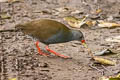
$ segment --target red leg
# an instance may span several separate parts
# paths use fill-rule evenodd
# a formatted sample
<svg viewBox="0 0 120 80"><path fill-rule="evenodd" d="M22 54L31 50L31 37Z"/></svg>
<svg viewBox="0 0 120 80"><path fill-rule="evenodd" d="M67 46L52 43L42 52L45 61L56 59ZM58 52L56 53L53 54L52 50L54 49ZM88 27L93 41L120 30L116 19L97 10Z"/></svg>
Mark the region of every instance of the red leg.
<svg viewBox="0 0 120 80"><path fill-rule="evenodd" d="M65 56L61 54L57 53L50 49L48 48L50 47L46 46L46 50L60 57L65 58L71 58L69 56Z"/></svg>
<svg viewBox="0 0 120 80"><path fill-rule="evenodd" d="M43 53L38 44L39 44L39 41L37 41L36 44L36 46L40 55L49 56L47 53Z"/></svg>

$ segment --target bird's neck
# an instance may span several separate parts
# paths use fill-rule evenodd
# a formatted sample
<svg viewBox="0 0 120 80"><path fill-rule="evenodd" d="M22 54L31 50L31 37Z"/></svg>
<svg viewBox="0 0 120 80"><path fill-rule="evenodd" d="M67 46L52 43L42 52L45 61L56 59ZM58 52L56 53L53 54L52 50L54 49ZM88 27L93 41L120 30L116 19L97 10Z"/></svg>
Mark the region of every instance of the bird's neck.
<svg viewBox="0 0 120 80"><path fill-rule="evenodd" d="M70 36L69 37L70 41L75 40L77 40L77 35L76 30L71 30Z"/></svg>

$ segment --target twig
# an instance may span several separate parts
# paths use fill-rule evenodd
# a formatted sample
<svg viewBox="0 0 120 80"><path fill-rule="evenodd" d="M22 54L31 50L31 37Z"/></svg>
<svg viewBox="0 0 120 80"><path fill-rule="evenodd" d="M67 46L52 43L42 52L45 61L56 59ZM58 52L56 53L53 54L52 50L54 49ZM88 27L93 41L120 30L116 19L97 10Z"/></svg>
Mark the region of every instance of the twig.
<svg viewBox="0 0 120 80"><path fill-rule="evenodd" d="M0 32L17 32L18 30L13 29L10 29L6 30L0 30Z"/></svg>
<svg viewBox="0 0 120 80"><path fill-rule="evenodd" d="M104 75L104 71L102 71L96 67L91 64L89 66L94 69L95 69L100 72L101 72L102 75Z"/></svg>
<svg viewBox="0 0 120 80"><path fill-rule="evenodd" d="M112 71L107 69L104 65L101 65L104 69L105 70L111 73Z"/></svg>

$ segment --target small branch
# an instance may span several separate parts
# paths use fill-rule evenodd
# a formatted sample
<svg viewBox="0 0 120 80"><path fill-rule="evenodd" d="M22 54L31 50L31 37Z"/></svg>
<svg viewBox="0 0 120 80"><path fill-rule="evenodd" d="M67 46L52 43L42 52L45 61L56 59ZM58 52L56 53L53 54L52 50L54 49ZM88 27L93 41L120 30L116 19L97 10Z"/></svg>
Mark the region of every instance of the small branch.
<svg viewBox="0 0 120 80"><path fill-rule="evenodd" d="M6 30L0 30L0 32L17 32L18 30L13 29L10 29Z"/></svg>

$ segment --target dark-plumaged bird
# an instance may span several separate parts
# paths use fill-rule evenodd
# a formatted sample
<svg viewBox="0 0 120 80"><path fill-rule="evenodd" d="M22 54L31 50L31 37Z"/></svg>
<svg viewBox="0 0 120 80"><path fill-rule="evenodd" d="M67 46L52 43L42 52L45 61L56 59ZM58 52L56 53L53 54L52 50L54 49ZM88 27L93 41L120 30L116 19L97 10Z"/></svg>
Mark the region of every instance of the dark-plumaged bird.
<svg viewBox="0 0 120 80"><path fill-rule="evenodd" d="M40 55L49 56L48 54L43 52L38 45L39 43L40 42L41 42L47 45L46 48L46 50L50 52L55 54L56 55L60 57L67 58L69 58L69 56L65 56L61 54L57 53L54 51L48 48L48 46L49 44L62 43L70 41L77 40L83 43L85 43L84 37L81 31L77 30L74 30L69 28L63 24L57 21L48 19L41 19L32 21L22 24L20 24L16 25L16 29L20 29L22 31L27 35L29 35L37 39L38 41L36 42L36 46Z"/></svg>

